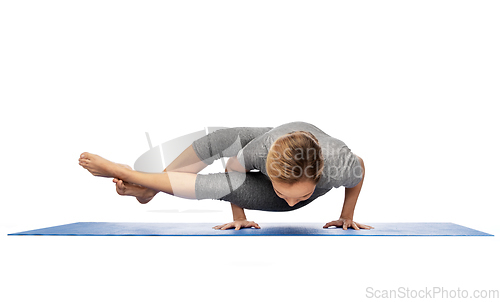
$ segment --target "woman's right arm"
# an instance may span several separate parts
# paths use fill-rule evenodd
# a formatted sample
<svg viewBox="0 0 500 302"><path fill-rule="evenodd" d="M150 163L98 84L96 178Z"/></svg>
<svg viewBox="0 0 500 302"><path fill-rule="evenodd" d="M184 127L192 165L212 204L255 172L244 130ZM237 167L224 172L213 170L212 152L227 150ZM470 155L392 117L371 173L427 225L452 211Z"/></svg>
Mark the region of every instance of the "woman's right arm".
<svg viewBox="0 0 500 302"><path fill-rule="evenodd" d="M244 209L240 207L235 204L231 203L231 207L233 215L233 222L220 225L214 227L214 229L219 229L223 230L233 228L238 231L241 228L247 228L254 227L260 229L259 225L253 221L247 221L246 216L244 212ZM250 171L244 168L238 161L235 157L230 157L226 165L226 172L233 172L233 171L245 173Z"/></svg>
<svg viewBox="0 0 500 302"><path fill-rule="evenodd" d="M245 216L244 209L232 203L231 202L231 206L233 214L233 222L228 223L221 225L219 225L212 228L216 229L225 230L235 228L233 229L238 230L241 228L249 228L254 227L258 229L260 229L259 225L253 221L247 221Z"/></svg>

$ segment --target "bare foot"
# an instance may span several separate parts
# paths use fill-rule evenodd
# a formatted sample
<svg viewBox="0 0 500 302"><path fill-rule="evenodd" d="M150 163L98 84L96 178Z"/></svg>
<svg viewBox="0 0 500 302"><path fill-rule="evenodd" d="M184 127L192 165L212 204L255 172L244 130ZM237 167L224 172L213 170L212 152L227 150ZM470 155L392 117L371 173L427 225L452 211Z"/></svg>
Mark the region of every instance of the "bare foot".
<svg viewBox="0 0 500 302"><path fill-rule="evenodd" d="M134 196L142 204L146 204L159 192L136 184L135 184L124 181L114 177L113 181L116 185L116 190L119 195L126 196ZM130 166L123 164L117 164L127 169L134 170Z"/></svg>
<svg viewBox="0 0 500 302"><path fill-rule="evenodd" d="M88 170L92 175L102 177L116 177L119 170L124 168L124 166L119 164L114 163L99 156L95 154L87 153L89 152L85 152L80 155L79 164L84 168Z"/></svg>
<svg viewBox="0 0 500 302"><path fill-rule="evenodd" d="M114 177L113 182L116 183L116 190L119 195L135 196L139 202L143 204L147 203L159 192L139 185L126 182L117 178L119 173L117 171L125 169L133 170L129 165L114 163L97 155L85 152L80 155L79 164L90 172L92 175L102 177Z"/></svg>
<svg viewBox="0 0 500 302"><path fill-rule="evenodd" d="M126 182L120 179L114 178L113 181L116 185L116 190L119 195L126 196L134 196L141 204L145 204L152 200L154 196L159 192L142 186Z"/></svg>

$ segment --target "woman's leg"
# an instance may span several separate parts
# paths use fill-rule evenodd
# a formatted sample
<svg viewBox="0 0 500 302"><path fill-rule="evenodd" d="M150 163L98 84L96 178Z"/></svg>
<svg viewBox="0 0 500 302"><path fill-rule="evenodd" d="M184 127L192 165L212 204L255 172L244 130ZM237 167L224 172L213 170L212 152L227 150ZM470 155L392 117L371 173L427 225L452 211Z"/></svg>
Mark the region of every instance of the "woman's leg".
<svg viewBox="0 0 500 302"><path fill-rule="evenodd" d="M272 129L272 127L234 127L236 128L219 129L203 137L196 140L163 171L166 172L176 172L197 173L217 159L223 156L228 157L235 156L239 150L255 138ZM125 182L116 178L114 180L118 194L135 196L140 203L147 203L159 192L153 189L140 186Z"/></svg>
<svg viewBox="0 0 500 302"><path fill-rule="evenodd" d="M79 161L81 166L86 169L95 176L115 178L126 182L142 186L157 191L161 191L176 196L193 199L196 197L195 192L195 183L197 174L186 172L179 172L183 167L182 163L178 162L174 172L154 173L145 173L132 170L123 165L114 163L103 158L97 155L85 152L82 153ZM193 171L202 167L201 164L193 163L190 159L184 162L192 162L187 167L188 171Z"/></svg>
<svg viewBox="0 0 500 302"><path fill-rule="evenodd" d="M163 172L173 172L198 173L208 165L199 159L194 150L192 145L191 145L183 151L171 164L165 168ZM119 195L134 196L140 203L145 204L149 202L159 191L131 183L125 182L120 179L116 178L113 180L116 184L116 190Z"/></svg>
<svg viewBox="0 0 500 302"><path fill-rule="evenodd" d="M205 168L208 165L205 163L198 157L193 148L193 145L191 145L183 151L176 159L165 168L164 172L182 172L196 174Z"/></svg>
<svg viewBox="0 0 500 302"><path fill-rule="evenodd" d="M285 200L278 197L274 191L271 183L267 176L259 172L250 172L246 173L236 172L215 173L206 175L182 172L145 173L132 170L122 165L111 162L97 155L84 152L80 158L80 165L96 176L105 177L114 177L124 181L167 193L172 195L190 199L215 199L228 201L242 208L267 211L290 211L303 207L330 190L317 188L309 199L300 202L291 208Z"/></svg>
<svg viewBox="0 0 500 302"><path fill-rule="evenodd" d="M289 211L298 209L308 204L318 197L328 192L328 189L317 188L309 199L300 202L291 208L285 200L277 196L268 177L262 173L252 171L246 173L236 172L216 173L204 175L200 173L195 181L195 194L197 199L214 199L228 201L244 209L249 209L267 211Z"/></svg>

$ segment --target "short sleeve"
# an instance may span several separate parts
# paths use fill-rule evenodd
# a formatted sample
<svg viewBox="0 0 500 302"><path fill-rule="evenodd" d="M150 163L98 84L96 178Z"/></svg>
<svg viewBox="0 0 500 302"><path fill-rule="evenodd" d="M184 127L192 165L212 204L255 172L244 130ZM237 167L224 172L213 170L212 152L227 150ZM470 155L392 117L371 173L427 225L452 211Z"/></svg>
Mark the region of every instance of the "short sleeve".
<svg viewBox="0 0 500 302"><path fill-rule="evenodd" d="M248 151L249 150L245 151L245 148L243 148L237 153L236 157L239 163L247 170L251 170L256 169L255 167L255 163L248 152Z"/></svg>
<svg viewBox="0 0 500 302"><path fill-rule="evenodd" d="M344 187L348 188L352 188L356 186L363 178L363 174L364 172L360 162L356 155L352 154L351 160L348 161L348 166L345 181L343 185Z"/></svg>
<svg viewBox="0 0 500 302"><path fill-rule="evenodd" d="M265 163L267 156L268 150L265 143L267 137L263 136L253 140L250 142L237 153L236 157L239 163L248 170L255 170L265 171Z"/></svg>

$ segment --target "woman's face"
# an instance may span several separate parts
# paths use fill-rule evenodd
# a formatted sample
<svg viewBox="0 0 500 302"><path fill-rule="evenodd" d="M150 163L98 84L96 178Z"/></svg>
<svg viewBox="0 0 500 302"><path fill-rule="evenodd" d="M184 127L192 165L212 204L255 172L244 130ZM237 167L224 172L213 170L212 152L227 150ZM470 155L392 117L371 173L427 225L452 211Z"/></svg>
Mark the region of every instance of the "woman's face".
<svg viewBox="0 0 500 302"><path fill-rule="evenodd" d="M274 181L272 183L275 191L278 196L286 201L290 207L292 207L301 201L308 199L312 195L314 191L316 186L313 182L309 181L300 181L292 185L280 182Z"/></svg>

